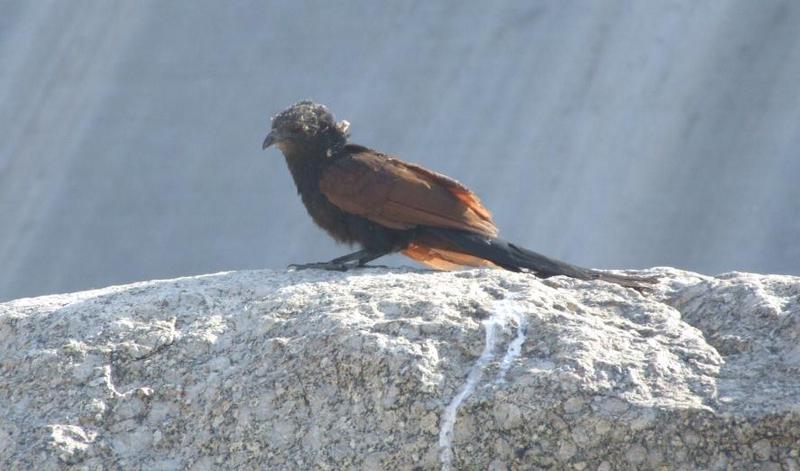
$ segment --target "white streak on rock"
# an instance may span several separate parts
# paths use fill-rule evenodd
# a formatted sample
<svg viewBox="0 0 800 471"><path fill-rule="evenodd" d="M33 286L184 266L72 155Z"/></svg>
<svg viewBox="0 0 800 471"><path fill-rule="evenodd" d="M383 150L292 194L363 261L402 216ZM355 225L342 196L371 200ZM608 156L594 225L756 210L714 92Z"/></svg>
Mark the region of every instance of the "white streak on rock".
<svg viewBox="0 0 800 471"><path fill-rule="evenodd" d="M462 402L472 394L483 373L486 364L492 360L496 339L496 329L497 323L494 315L483 322L485 333L485 345L482 353L469 372L466 382L459 393L454 397L445 409L441 421L439 440L439 446L441 450L441 456L442 470L450 470L452 466L452 440L454 427L458 409Z"/></svg>
<svg viewBox="0 0 800 471"><path fill-rule="evenodd" d="M514 340L510 343L502 360L501 359L500 367L494 383L499 383L504 382L507 373L513 361L520 355L522 345L526 338L527 319L524 315L524 313L512 300L501 300L496 302L494 312L499 313L506 322L513 319L517 325L517 334Z"/></svg>
<svg viewBox="0 0 800 471"><path fill-rule="evenodd" d="M510 343L502 360L495 382L502 382L512 362L520 354L522 344L525 339L525 320L521 313L513 304L513 300L501 300L494 303L490 317L482 322L485 330L485 343L483 351L470 370L465 383L461 390L451 401L445 409L441 421L439 440L441 469L446 471L452 469L452 441L455 423L459 407L474 391L482 376L487 364L492 361L497 341L498 328L505 330L511 320L515 321L518 330L516 338Z"/></svg>

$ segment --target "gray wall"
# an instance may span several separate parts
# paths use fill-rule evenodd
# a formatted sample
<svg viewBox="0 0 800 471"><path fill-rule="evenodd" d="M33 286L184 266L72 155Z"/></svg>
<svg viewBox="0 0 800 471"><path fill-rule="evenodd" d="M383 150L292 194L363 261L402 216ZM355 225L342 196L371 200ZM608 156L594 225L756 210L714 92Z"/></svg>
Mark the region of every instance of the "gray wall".
<svg viewBox="0 0 800 471"><path fill-rule="evenodd" d="M0 299L89 288L137 280L249 268L281 268L288 263L327 259L344 252L308 221L278 150L260 151L270 115L296 100L311 97L332 107L338 118L351 120L353 140L450 174L472 187L492 210L504 236L538 251L595 268L670 265L708 273L735 270L800 274L800 1L547 1L511 3L361 2L73 1L0 1Z"/></svg>

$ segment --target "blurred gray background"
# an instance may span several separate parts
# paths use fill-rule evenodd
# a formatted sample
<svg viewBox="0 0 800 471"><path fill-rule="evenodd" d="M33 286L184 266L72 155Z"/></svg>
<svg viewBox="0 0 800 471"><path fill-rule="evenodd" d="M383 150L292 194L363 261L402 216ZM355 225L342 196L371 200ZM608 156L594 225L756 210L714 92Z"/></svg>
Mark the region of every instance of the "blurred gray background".
<svg viewBox="0 0 800 471"><path fill-rule="evenodd" d="M322 260L345 253L309 222L278 150L260 151L270 117L297 99L312 98L330 106L338 118L352 122L352 140L454 176L474 189L492 211L503 235L532 249L582 265L605 268L668 265L708 273L736 270L800 275L800 2L747 0L451 2L289 2L0 0L0 300L149 279Z"/></svg>

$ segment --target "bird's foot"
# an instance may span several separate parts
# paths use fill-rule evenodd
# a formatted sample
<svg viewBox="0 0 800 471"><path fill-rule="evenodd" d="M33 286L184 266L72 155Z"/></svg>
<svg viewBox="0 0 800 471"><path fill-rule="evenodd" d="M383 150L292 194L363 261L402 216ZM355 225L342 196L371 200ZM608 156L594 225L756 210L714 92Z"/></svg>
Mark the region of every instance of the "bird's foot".
<svg viewBox="0 0 800 471"><path fill-rule="evenodd" d="M354 267L345 263L329 262L315 262L317 263L297 264L292 264L287 267L291 271L296 271L300 270L313 269L333 271L346 271Z"/></svg>
<svg viewBox="0 0 800 471"><path fill-rule="evenodd" d="M388 269L391 267L384 265L371 265L363 264L355 267L355 268L368 269Z"/></svg>
<svg viewBox="0 0 800 471"><path fill-rule="evenodd" d="M309 269L315 269L333 271L340 271L342 272L354 269L383 268L385 269L390 267L383 265L372 265L362 264L357 261L351 262L342 262L331 261L327 262L320 262L304 264L292 264L287 267L290 271L295 271Z"/></svg>

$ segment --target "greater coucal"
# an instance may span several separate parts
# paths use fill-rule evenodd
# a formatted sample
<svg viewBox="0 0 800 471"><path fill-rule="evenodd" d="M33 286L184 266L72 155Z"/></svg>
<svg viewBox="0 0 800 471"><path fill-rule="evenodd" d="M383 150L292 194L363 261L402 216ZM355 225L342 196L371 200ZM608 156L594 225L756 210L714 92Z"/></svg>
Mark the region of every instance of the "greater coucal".
<svg viewBox="0 0 800 471"><path fill-rule="evenodd" d="M273 117L271 129L263 143L263 150L274 144L282 151L303 202L314 221L337 241L360 245L363 249L327 262L298 265L294 267L342 270L359 266L389 253L399 252L432 268L446 270L467 266L501 267L513 271L529 271L541 277L562 275L585 280L598 279L640 289L655 279L612 274L579 267L543 256L501 239L489 212L474 193L457 181L414 164L408 163L362 146L348 143L348 121L337 122L326 106L302 100Z"/></svg>

